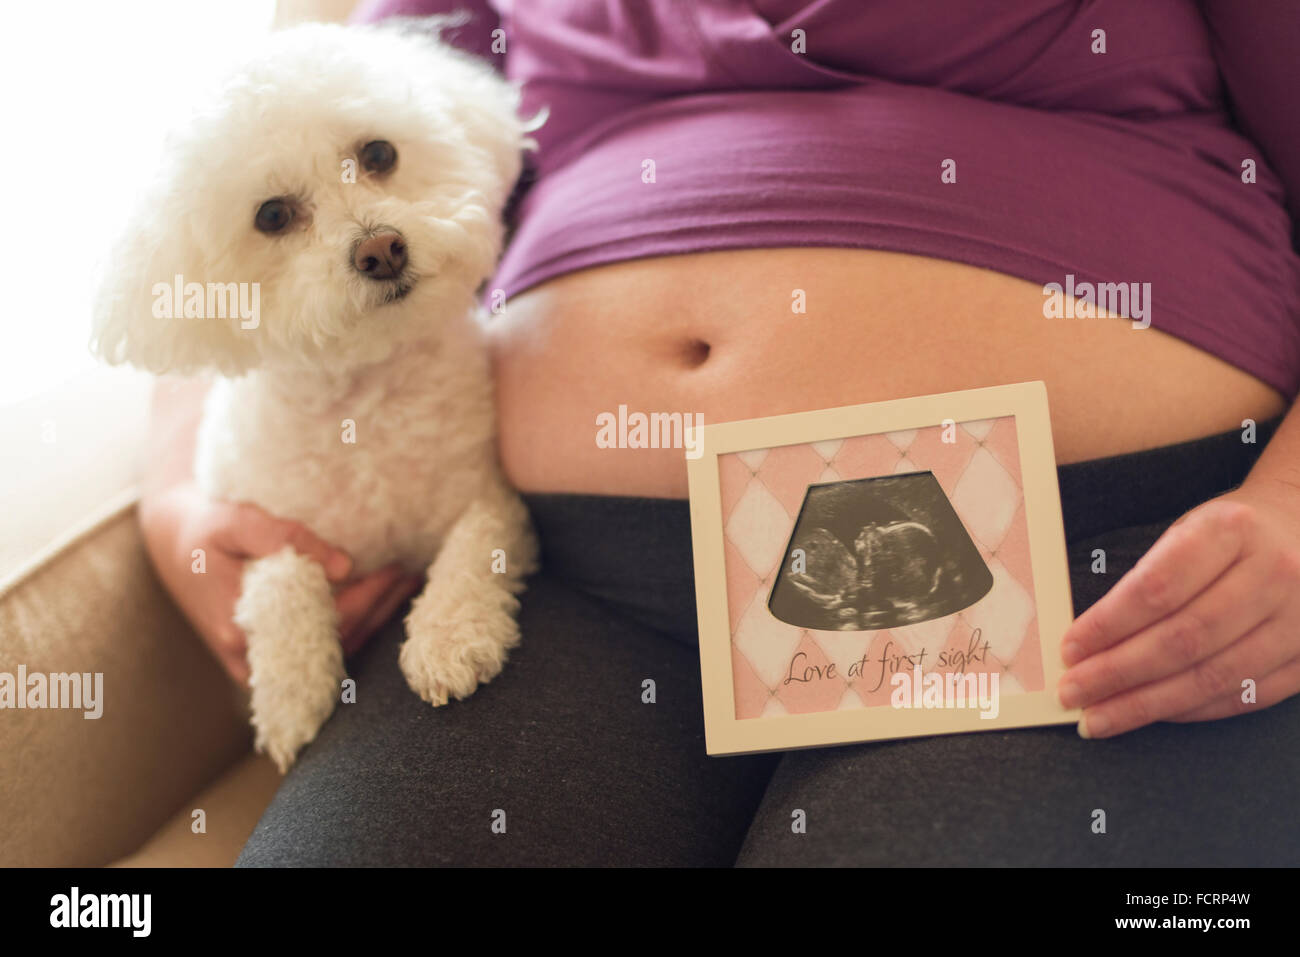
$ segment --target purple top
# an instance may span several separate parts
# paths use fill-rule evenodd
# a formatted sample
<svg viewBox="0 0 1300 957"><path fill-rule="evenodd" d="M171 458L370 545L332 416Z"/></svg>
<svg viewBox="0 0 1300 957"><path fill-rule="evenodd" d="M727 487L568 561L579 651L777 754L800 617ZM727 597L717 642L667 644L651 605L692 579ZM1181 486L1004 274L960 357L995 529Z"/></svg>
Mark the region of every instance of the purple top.
<svg viewBox="0 0 1300 957"><path fill-rule="evenodd" d="M567 271L636 257L742 247L831 246L894 250L973 264L1040 283L1150 283L1150 324L1215 354L1293 397L1300 391L1300 268L1287 209L1300 221L1300 5L1290 0L1090 0L991 0L977 5L936 0L546 0L369 0L354 20L469 9L474 21L447 34L449 41L494 60L524 91L524 115L549 107L534 159L536 179L519 208L518 227L493 284L509 295ZM955 160L956 182L943 182L941 165ZM654 160L654 182L643 181L644 161ZM1245 160L1254 160L1254 182L1243 182ZM491 49L499 26L506 54Z"/></svg>

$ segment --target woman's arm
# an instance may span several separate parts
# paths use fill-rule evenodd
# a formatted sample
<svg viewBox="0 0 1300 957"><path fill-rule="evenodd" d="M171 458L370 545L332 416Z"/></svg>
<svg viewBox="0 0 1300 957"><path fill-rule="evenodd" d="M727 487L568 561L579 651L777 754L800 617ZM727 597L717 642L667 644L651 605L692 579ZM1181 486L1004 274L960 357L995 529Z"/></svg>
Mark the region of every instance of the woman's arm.
<svg viewBox="0 0 1300 957"><path fill-rule="evenodd" d="M146 447L147 461L151 464L144 477L141 507L146 508L161 492L192 479L195 439L204 401L211 384L208 379L184 379L165 377L158 381L154 389L151 406L151 428Z"/></svg>

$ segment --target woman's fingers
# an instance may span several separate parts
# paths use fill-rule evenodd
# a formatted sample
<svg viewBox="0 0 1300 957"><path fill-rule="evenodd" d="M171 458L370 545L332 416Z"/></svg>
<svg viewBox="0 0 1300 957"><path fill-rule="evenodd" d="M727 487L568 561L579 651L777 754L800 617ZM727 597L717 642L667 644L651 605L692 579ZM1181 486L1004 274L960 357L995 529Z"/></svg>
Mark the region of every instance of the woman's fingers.
<svg viewBox="0 0 1300 957"><path fill-rule="evenodd" d="M1222 575L1239 558L1244 549L1250 509L1238 503L1218 501L1188 514L1183 521L1167 530L1133 569L1068 628L1062 640L1062 655L1066 665L1073 665L1115 644L1177 611Z"/></svg>
<svg viewBox="0 0 1300 957"><path fill-rule="evenodd" d="M233 613L240 590L242 561L222 552L211 557L205 573L187 575L186 587L179 595L187 614L225 670L235 681L246 686L250 675L247 660L247 640L243 630L233 621Z"/></svg>
<svg viewBox="0 0 1300 957"><path fill-rule="evenodd" d="M1242 489L1198 508L1170 530L1114 589L1071 627L1073 646L1064 656L1074 660L1058 686L1064 706L1084 708L1079 728L1084 737L1109 737L1160 720L1205 720L1269 705L1300 690L1300 549L1296 544L1294 516L1265 497L1256 498ZM1131 635L1121 633L1143 619L1152 619ZM1207 584L1204 579L1217 568L1224 569Z"/></svg>
<svg viewBox="0 0 1300 957"><path fill-rule="evenodd" d="M232 679L244 688L248 687L251 674L251 670L245 653L229 654L222 652L220 656L220 662Z"/></svg>
<svg viewBox="0 0 1300 957"><path fill-rule="evenodd" d="M404 578L404 572L399 565L389 565L368 574L354 582L345 585L335 594L335 603L338 611L340 635L346 645L358 627L366 618L371 610L396 585Z"/></svg>
<svg viewBox="0 0 1300 957"><path fill-rule="evenodd" d="M354 582L345 585L335 594L335 603L338 611L340 635L348 637L366 616L369 611L404 575L399 565L389 565L368 574Z"/></svg>
<svg viewBox="0 0 1300 957"><path fill-rule="evenodd" d="M1267 576L1267 556L1252 555L1230 567L1226 573L1177 611L1111 647L1094 654L1070 668L1058 682L1061 702L1065 708L1086 707L1121 693L1179 673L1207 661L1268 618L1286 597L1280 581Z"/></svg>
<svg viewBox="0 0 1300 957"><path fill-rule="evenodd" d="M351 560L346 552L325 542L300 523L274 517L256 506L245 503L227 506L232 511L214 530L213 538L215 543L237 556L247 558L258 558L273 554L288 544L297 552L320 563L325 570L328 579L333 582L345 581L351 571Z"/></svg>
<svg viewBox="0 0 1300 957"><path fill-rule="evenodd" d="M353 654L361 648L369 638L391 618L399 608L422 588L424 580L418 577L403 578L394 583L350 633L343 636L343 648L345 656Z"/></svg>
<svg viewBox="0 0 1300 957"><path fill-rule="evenodd" d="M1295 657L1295 650L1285 629L1275 619L1269 619L1224 650L1172 676L1111 697L1084 711L1079 731L1086 737L1107 737L1140 727L1154 721L1168 719L1242 691L1244 682L1249 679L1258 685L1264 676L1270 676Z"/></svg>
<svg viewBox="0 0 1300 957"><path fill-rule="evenodd" d="M243 631L232 621L228 621L217 629L210 645L224 668L239 685L247 686L250 670L247 661L247 641Z"/></svg>
<svg viewBox="0 0 1300 957"><path fill-rule="evenodd" d="M1253 680L1253 685L1235 688L1225 695L1190 710L1167 718L1170 722L1186 722L1212 720L1248 713L1272 706L1299 692L1300 688L1300 658L1294 658L1267 676Z"/></svg>

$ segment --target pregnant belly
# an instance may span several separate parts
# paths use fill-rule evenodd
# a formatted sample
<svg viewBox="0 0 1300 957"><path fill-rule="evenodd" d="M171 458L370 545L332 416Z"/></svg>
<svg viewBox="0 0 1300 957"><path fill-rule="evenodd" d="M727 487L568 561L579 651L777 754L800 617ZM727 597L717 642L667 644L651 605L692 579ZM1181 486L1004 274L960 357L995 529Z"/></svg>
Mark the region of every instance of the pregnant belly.
<svg viewBox="0 0 1300 957"><path fill-rule="evenodd" d="M490 327L496 377L501 455L508 477L522 490L684 498L687 487L683 450L608 447L597 421L605 413L698 413L709 423L1037 379L1047 383L1057 460L1062 463L1150 448L1238 427L1243 418L1265 419L1285 409L1283 397L1260 380L1174 337L1117 317L1045 319L1042 286L975 267L903 254L865 250L792 248L703 253L626 262L564 275L516 296Z"/></svg>

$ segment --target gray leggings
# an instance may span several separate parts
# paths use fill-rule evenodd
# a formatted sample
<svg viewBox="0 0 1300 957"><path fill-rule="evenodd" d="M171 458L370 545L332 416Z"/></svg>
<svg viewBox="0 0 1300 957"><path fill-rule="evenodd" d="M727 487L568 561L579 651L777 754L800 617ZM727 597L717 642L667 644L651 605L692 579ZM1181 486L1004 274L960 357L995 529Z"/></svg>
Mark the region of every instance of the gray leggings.
<svg viewBox="0 0 1300 957"><path fill-rule="evenodd" d="M463 702L431 709L407 689L396 665L402 624L396 619L350 663L358 702L340 707L288 776L242 852L239 865L743 865L1295 865L1300 863L1300 696L1253 715L1209 723L1159 724L1110 740L1086 742L1069 726L926 738L759 756L712 758L705 756L687 504L680 501L548 494L528 498L544 549L544 570L530 581L521 616L523 641L500 676ZM1183 511L1240 483L1273 428L1270 422L1252 447L1235 432L1157 450L1063 467L1059 470L1076 613L1097 600ZM1107 550L1108 575L1090 573L1092 549ZM1106 834L1092 833L1093 810L1106 810ZM643 680L655 681L656 703L642 703ZM795 809L806 813L806 834L791 829Z"/></svg>

